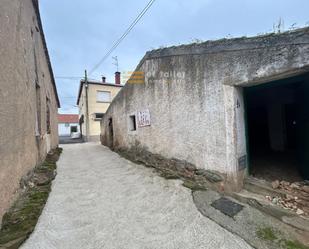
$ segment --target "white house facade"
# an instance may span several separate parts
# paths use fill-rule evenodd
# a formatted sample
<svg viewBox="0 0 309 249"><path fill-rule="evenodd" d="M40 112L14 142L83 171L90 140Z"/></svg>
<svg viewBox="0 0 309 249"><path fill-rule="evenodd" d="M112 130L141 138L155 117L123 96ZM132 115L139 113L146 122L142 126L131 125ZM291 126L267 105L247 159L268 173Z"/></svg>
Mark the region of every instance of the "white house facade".
<svg viewBox="0 0 309 249"><path fill-rule="evenodd" d="M59 136L71 136L72 134L73 133L80 132L80 128L78 120L78 115L72 114L58 114L58 130Z"/></svg>

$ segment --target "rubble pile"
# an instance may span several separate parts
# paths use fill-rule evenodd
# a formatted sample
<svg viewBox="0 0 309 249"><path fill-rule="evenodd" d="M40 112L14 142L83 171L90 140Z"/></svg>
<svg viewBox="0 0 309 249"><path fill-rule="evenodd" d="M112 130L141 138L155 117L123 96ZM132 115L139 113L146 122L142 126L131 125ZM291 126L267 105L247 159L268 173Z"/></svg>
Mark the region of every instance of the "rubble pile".
<svg viewBox="0 0 309 249"><path fill-rule="evenodd" d="M266 199L274 204L282 207L282 208L290 210L295 212L296 214L309 217L309 183L308 181L289 183L291 182L275 180L271 184L274 189L278 189L285 194L282 196L276 196L274 197L270 196L266 196Z"/></svg>

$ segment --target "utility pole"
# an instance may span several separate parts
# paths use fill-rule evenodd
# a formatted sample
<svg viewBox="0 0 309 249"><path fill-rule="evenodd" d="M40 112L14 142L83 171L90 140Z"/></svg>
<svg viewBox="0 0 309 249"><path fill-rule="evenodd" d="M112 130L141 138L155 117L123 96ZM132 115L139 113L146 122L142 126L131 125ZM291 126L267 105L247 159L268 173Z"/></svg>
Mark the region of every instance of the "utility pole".
<svg viewBox="0 0 309 249"><path fill-rule="evenodd" d="M88 85L87 70L85 70L85 85L86 101L86 134L87 132L86 137L87 143L89 140L89 136L90 138L89 133L89 111L88 96Z"/></svg>

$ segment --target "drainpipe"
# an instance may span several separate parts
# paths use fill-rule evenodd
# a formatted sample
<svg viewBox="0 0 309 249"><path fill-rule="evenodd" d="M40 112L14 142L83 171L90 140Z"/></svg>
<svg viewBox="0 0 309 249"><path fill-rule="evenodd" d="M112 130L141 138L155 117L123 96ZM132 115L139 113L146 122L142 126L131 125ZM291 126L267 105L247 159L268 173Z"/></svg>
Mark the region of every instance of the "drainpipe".
<svg viewBox="0 0 309 249"><path fill-rule="evenodd" d="M88 143L89 139L89 111L88 96L88 83L87 74L87 70L85 70L85 84L86 100L86 140Z"/></svg>

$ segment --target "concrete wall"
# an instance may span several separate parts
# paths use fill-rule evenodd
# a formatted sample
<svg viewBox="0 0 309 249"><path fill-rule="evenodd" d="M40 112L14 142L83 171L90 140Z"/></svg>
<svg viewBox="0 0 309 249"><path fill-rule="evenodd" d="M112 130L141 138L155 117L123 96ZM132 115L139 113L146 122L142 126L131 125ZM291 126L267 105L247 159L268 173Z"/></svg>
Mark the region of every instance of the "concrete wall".
<svg viewBox="0 0 309 249"><path fill-rule="evenodd" d="M58 127L59 136L70 136L71 134L71 128L72 126L76 126L77 128L77 132L80 132L79 123L60 123L59 122Z"/></svg>
<svg viewBox="0 0 309 249"><path fill-rule="evenodd" d="M86 117L86 101L85 85L82 85L81 94L80 99L78 104L79 110L79 120L83 114L84 116L84 124L83 122L80 126L81 133L83 137L84 136L87 134L86 125L87 120Z"/></svg>
<svg viewBox="0 0 309 249"><path fill-rule="evenodd" d="M0 4L1 11L0 18L0 52L1 56L0 63L0 156L0 218L13 201L14 193L19 187L19 181L25 174L44 159L48 150L57 147L58 143L58 131L57 112L58 102L56 90L53 81L53 77L48 58L40 21L35 3L37 1L27 0L2 0ZM47 133L46 118L47 109L46 105L47 97L49 100L51 127L50 134ZM36 136L36 116L40 117L39 127L41 133ZM38 94L41 100L39 112L37 108L36 100ZM40 87L36 91L36 85Z"/></svg>
<svg viewBox="0 0 309 249"><path fill-rule="evenodd" d="M121 87L112 85L110 86L101 84L91 84L90 82L88 89L88 97L89 119L89 135L91 140L99 141L100 133L100 120L95 120L95 113L105 113L110 105L110 102L104 103L97 101L97 91L106 91L111 93L111 101L116 96L121 89ZM79 115L85 115L84 123L82 126L82 132L83 136L87 136L86 127L87 120L86 117L86 99L85 86L83 86L82 91L80 98L79 105Z"/></svg>
<svg viewBox="0 0 309 249"><path fill-rule="evenodd" d="M212 170L227 174L229 183L233 186L238 187L245 172L246 144L243 92L243 87L262 83L282 77L290 76L309 70L309 28L293 32L259 37L213 41L197 44L167 48L148 52L135 70L145 72L145 84L126 84L111 104L101 124L102 142L107 145L127 149L137 147L142 147L149 152L162 155L167 158L175 158L187 161L199 168ZM151 117L151 126L139 128L135 131L129 131L129 115L149 109ZM113 122L113 142L108 124L111 117Z"/></svg>

